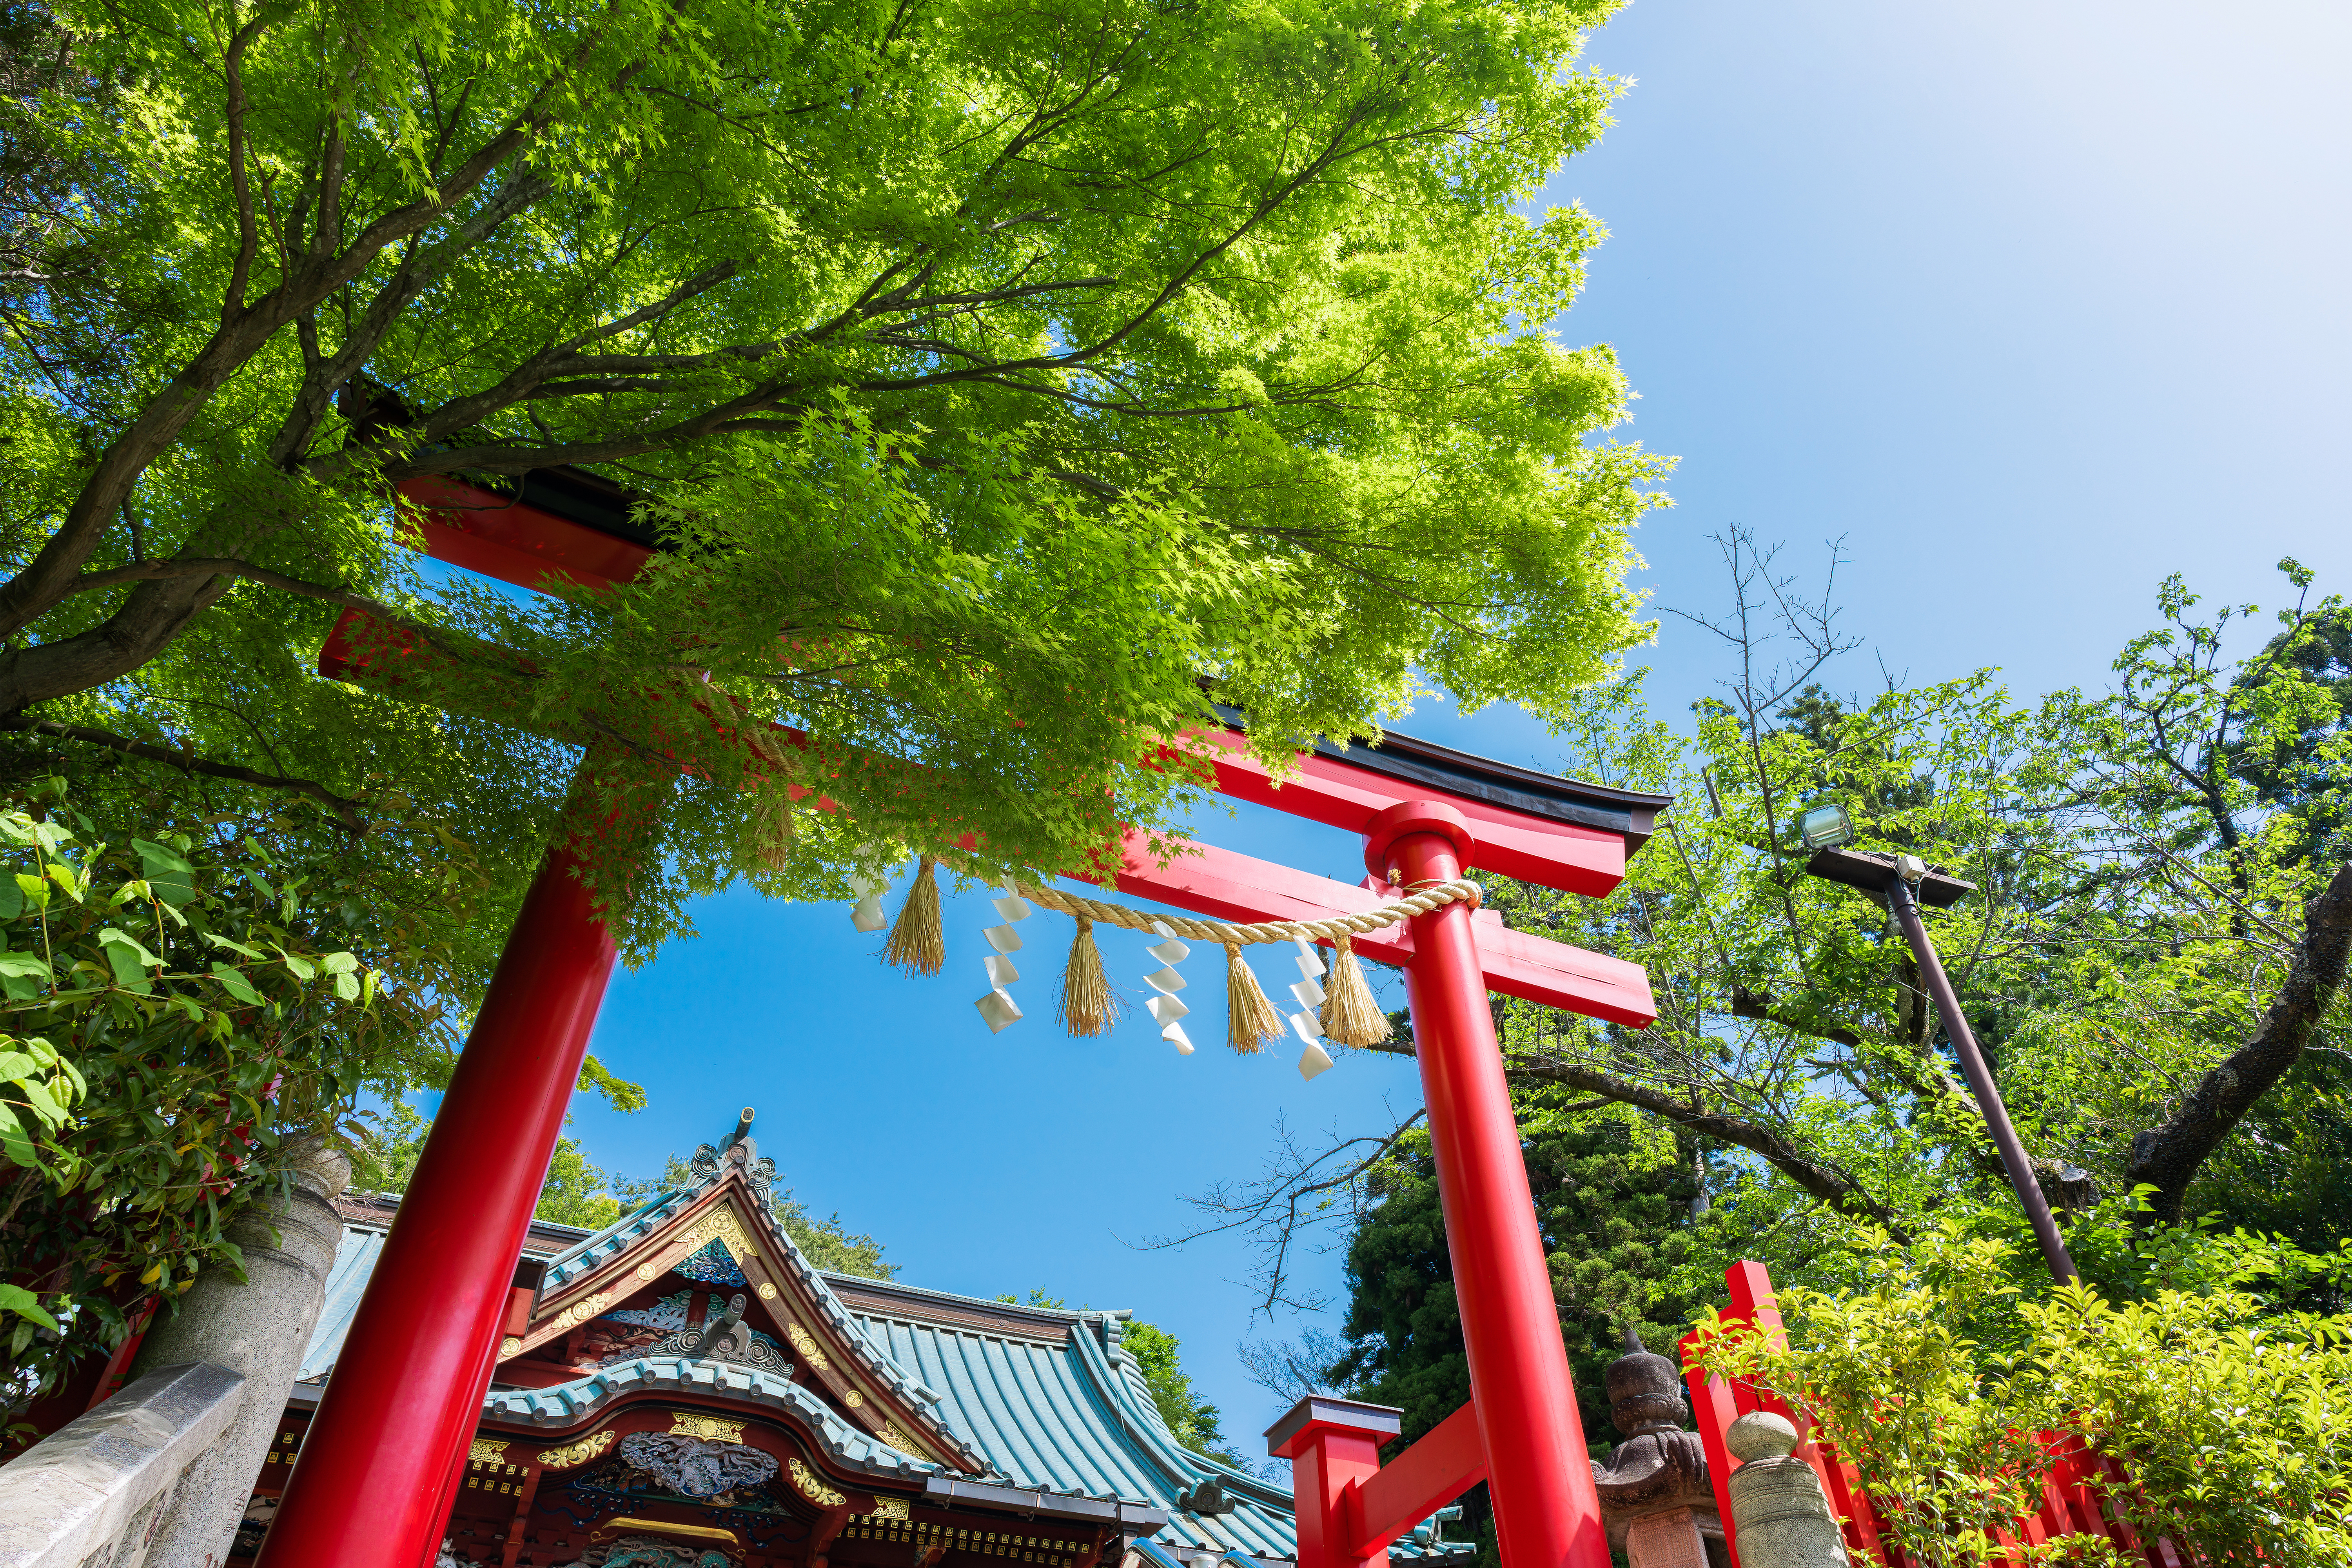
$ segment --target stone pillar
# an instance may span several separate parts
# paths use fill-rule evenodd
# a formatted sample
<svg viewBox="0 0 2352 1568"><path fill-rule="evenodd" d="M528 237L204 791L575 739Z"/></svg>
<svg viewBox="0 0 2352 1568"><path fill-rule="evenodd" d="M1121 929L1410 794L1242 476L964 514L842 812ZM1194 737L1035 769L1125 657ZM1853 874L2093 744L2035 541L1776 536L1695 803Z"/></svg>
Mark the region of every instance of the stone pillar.
<svg viewBox="0 0 2352 1568"><path fill-rule="evenodd" d="M1743 1462L1731 1473L1728 1483L1737 1547L1743 1568L1846 1568L1848 1558L1842 1531L1816 1472L1806 1461L1791 1457L1800 1438L1792 1424L1779 1415L1759 1411L1744 1415L1731 1424L1725 1439L1729 1454Z"/></svg>
<svg viewBox="0 0 2352 1568"><path fill-rule="evenodd" d="M231 1222L227 1234L243 1252L247 1282L238 1285L224 1268L201 1273L173 1312L164 1308L139 1348L132 1373L174 1363L206 1361L245 1378L242 1405L229 1427L181 1487L152 1549L150 1561L177 1568L216 1568L223 1563L279 1423L286 1400L321 1310L326 1284L341 1237L342 1224L331 1201L350 1182L349 1158L322 1140L313 1139L294 1158L295 1192L289 1203L271 1199L254 1204Z"/></svg>

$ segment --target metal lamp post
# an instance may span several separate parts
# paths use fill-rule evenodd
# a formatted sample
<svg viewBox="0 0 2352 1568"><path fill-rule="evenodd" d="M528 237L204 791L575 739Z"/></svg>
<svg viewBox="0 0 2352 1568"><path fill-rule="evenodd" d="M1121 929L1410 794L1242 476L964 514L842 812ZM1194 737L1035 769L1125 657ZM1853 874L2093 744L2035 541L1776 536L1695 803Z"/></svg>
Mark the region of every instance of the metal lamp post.
<svg viewBox="0 0 2352 1568"><path fill-rule="evenodd" d="M1854 837L1851 820L1842 805L1827 802L1806 812L1800 824L1804 845L1815 852L1806 865L1807 873L1868 891L1885 899L1911 947L1927 991L1943 1020L1973 1094L2053 1277L2062 1285L2073 1282L2078 1275L1949 980L1920 917L1920 903L1947 908L1975 889L1973 884L1941 874L1913 855L1885 856L1845 848Z"/></svg>

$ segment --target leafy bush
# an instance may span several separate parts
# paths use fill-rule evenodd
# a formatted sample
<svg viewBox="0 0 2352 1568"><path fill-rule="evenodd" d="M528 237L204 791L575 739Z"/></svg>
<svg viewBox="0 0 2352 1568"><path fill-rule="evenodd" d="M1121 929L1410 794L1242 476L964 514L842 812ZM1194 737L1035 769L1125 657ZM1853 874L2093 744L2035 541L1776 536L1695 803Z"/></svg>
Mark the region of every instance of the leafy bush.
<svg viewBox="0 0 2352 1568"><path fill-rule="evenodd" d="M2125 1458L2137 1489L2116 1491L2111 1500L2134 1530L2194 1547L2210 1563L2343 1563L2352 1561L2352 1317L2267 1313L2259 1296L2242 1290L2163 1290L2148 1300L2112 1304L2079 1286L2021 1309L2042 1350L2036 1362L2050 1400L2095 1447Z"/></svg>
<svg viewBox="0 0 2352 1568"><path fill-rule="evenodd" d="M184 1291L201 1268L242 1266L224 1227L242 1207L291 1180L283 1157L296 1135L358 1130L343 1119L362 1080L409 1075L438 1014L385 994L381 974L347 949L332 917L307 910L257 837L200 842L186 833L102 842L55 778L37 784L16 808L0 816L0 1310L9 1312L6 1399L17 1405L54 1386L79 1357L118 1345L141 1299Z"/></svg>
<svg viewBox="0 0 2352 1568"><path fill-rule="evenodd" d="M2352 1458L2341 1437L2352 1426L2352 1319L2281 1310L2264 1282L2307 1273L2352 1274L2352 1252L2320 1259L2252 1236L2172 1239L2190 1280L2155 1285L2143 1300L2113 1302L2083 1282L2029 1300L2008 1277L2012 1247L1952 1223L1902 1248L1875 1232L1864 1249L1879 1266L1875 1288L1832 1292L1783 1289L1786 1342L1709 1315L1696 1360L1719 1375L1748 1378L1811 1417L1861 1474L1898 1546L1920 1565L2103 1559L2109 1551L2072 1537L2032 1549L1994 1539L2035 1507L2050 1461L2033 1434L2072 1434L2125 1465L2131 1480L2106 1488L2108 1505L2138 1532L2168 1537L2209 1563L2340 1564L2352 1560Z"/></svg>

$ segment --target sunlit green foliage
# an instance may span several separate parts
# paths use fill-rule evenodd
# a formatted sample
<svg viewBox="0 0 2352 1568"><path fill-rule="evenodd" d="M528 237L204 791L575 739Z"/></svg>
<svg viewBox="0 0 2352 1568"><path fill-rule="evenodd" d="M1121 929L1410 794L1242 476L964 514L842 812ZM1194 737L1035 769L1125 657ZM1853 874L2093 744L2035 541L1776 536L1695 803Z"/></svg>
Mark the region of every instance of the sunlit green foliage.
<svg viewBox="0 0 2352 1568"><path fill-rule="evenodd" d="M2279 1296L2297 1294L2301 1275L2352 1270L2352 1250L2322 1258L2243 1235L2221 1239L2188 1231L2157 1251L2157 1282L2143 1300L2116 1303L2082 1283L2033 1300L2018 1291L2004 1243L1938 1226L1906 1249L1876 1232L1848 1238L1855 1273L1874 1283L1842 1291L1781 1289L1787 1341L1710 1321L1702 1363L1722 1375L1749 1377L1813 1419L1856 1468L1908 1560L1931 1566L2073 1560L2081 1538L2006 1547L1993 1538L2038 1507L2050 1460L2036 1434L2073 1434L2127 1468L2128 1484L2100 1483L2109 1507L2145 1538L2163 1535L2203 1563L2320 1567L2352 1556L2352 1460L2341 1435L2352 1422L2352 1319L2280 1310ZM2116 1561L2113 1552L2093 1549L2086 1561Z"/></svg>
<svg viewBox="0 0 2352 1568"><path fill-rule="evenodd" d="M1195 774L1156 760L1160 742L1207 717L1201 680L1250 710L1269 751L1297 732L1370 733L1426 683L1555 715L1641 633L1622 575L1663 462L1602 437L1631 396L1611 352L1549 338L1602 231L1581 209L1524 217L1519 205L1603 127L1615 86L1574 64L1607 0L1133 0L1084 6L847 0L623 1L576 16L467 0L384 9L305 2L231 15L186 0L60 1L8 13L23 46L4 86L18 172L0 212L16 264L0 281L0 723L68 722L315 787L360 819L399 791L488 847L491 927L559 818L582 745L597 752L578 810L634 957L682 923L685 897L744 874L782 892L839 891L845 868L982 835L958 869L1067 868L1129 823L1172 822ZM491 486L551 464L582 465L633 492L670 550L628 590L536 601L419 574L399 545L388 486L446 475ZM359 608L416 648L395 701L311 673L330 625ZM823 794L838 812L782 814L793 788ZM805 746L760 741L770 720L802 726Z"/></svg>
<svg viewBox="0 0 2352 1568"><path fill-rule="evenodd" d="M575 1139L559 1136L533 1214L538 1219L596 1231L620 1218L626 1206L614 1193L611 1175L589 1160L584 1147ZM355 1187L389 1193L404 1192L413 1175L431 1123L406 1104L394 1102L382 1111L378 1127L354 1173Z"/></svg>
<svg viewBox="0 0 2352 1568"><path fill-rule="evenodd" d="M1653 979L1660 1019L1638 1034L1515 1002L1506 1011L1505 1046L1522 1070L1646 1109L1731 1156L1716 1165L1746 1253L1805 1265L1843 1214L1908 1234L1955 1202L2020 1216L1902 936L1874 897L1806 873L1794 820L1815 799L1843 799L1867 851L1916 853L1978 889L1927 920L2044 1184L2089 1185L2109 1197L2173 1179L2147 1161L2186 1094L2252 1040L2295 965L2308 900L2343 870L2348 852L2335 803L2352 767L2342 680L2322 652L2352 619L2332 597L2286 611L2273 640L2231 660L2219 632L2245 609L2201 622L2177 581L2160 597L2166 626L2126 647L2107 694L2069 690L2021 706L1989 673L1832 701L1796 674L1699 706L1694 735L1649 718L1632 682L1601 692L1569 731L1568 771L1675 794L1679 804L1605 901L1498 884L1492 898L1515 923L1642 963ZM2169 1203L2289 1233L2323 1251L2352 1229L2340 1169L2351 1147L2343 1110L2351 1034L2343 1000L2319 994L2300 1058L2276 1086L2243 1084L2249 1119L2185 1165ZM2242 763L2288 751L2309 759L2290 792Z"/></svg>
<svg viewBox="0 0 2352 1568"><path fill-rule="evenodd" d="M235 822L118 838L51 778L0 813L0 1275L26 1295L0 1300L20 1316L6 1343L12 1401L53 1384L76 1361L120 1343L127 1310L144 1299L184 1290L200 1269L241 1266L225 1227L247 1205L286 1182L296 1135L339 1135L362 1081L415 1079L440 1058L437 1016L350 948L383 933L346 926L332 898L320 902Z"/></svg>

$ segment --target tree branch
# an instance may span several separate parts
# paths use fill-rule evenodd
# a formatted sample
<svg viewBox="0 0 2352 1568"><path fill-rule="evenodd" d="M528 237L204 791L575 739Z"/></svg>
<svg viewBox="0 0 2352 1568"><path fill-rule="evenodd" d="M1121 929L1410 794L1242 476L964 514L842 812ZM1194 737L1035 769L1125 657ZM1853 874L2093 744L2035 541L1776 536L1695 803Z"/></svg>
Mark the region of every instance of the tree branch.
<svg viewBox="0 0 2352 1568"><path fill-rule="evenodd" d="M404 616L380 602L343 589L310 583L232 558L178 558L143 562L82 575L68 586L68 595L77 595L131 582L196 576L227 576L248 580L280 590L345 605L397 625L409 625Z"/></svg>
<svg viewBox="0 0 2352 1568"><path fill-rule="evenodd" d="M345 828L356 836L363 836L369 828L359 814L362 802L333 793L315 782L262 773L234 764L217 763L102 730L16 715L0 716L0 730L51 735L108 749L125 755L174 767L183 771L306 796L327 807Z"/></svg>
<svg viewBox="0 0 2352 1568"><path fill-rule="evenodd" d="M267 16L257 16L236 31L225 55L226 115L230 181L238 230L238 245L219 316L224 328L233 325L246 310L245 297L259 243L247 162L246 115L248 107L242 77L242 61L247 49L266 26Z"/></svg>
<svg viewBox="0 0 2352 1568"><path fill-rule="evenodd" d="M1547 1057L1516 1057L1509 1063L1513 1075L1555 1082L1651 1112L1668 1122L1758 1154L1804 1191L1843 1215L1878 1224L1898 1241L1908 1242L1907 1233L1896 1216L1843 1173L1810 1158L1777 1131L1744 1120L1712 1113L1644 1085L1591 1067ZM1369 1048L1413 1055L1411 1041L1401 1037Z"/></svg>
<svg viewBox="0 0 2352 1568"><path fill-rule="evenodd" d="M2179 1223L2187 1188L2200 1164L2301 1056L2314 1031L2342 988L2352 942L2352 863L2347 863L2305 908L2305 931L2285 979L2252 1038L2207 1074L2166 1122L2135 1135L2125 1173L2127 1184L2154 1185L2153 1209L2158 1220Z"/></svg>

